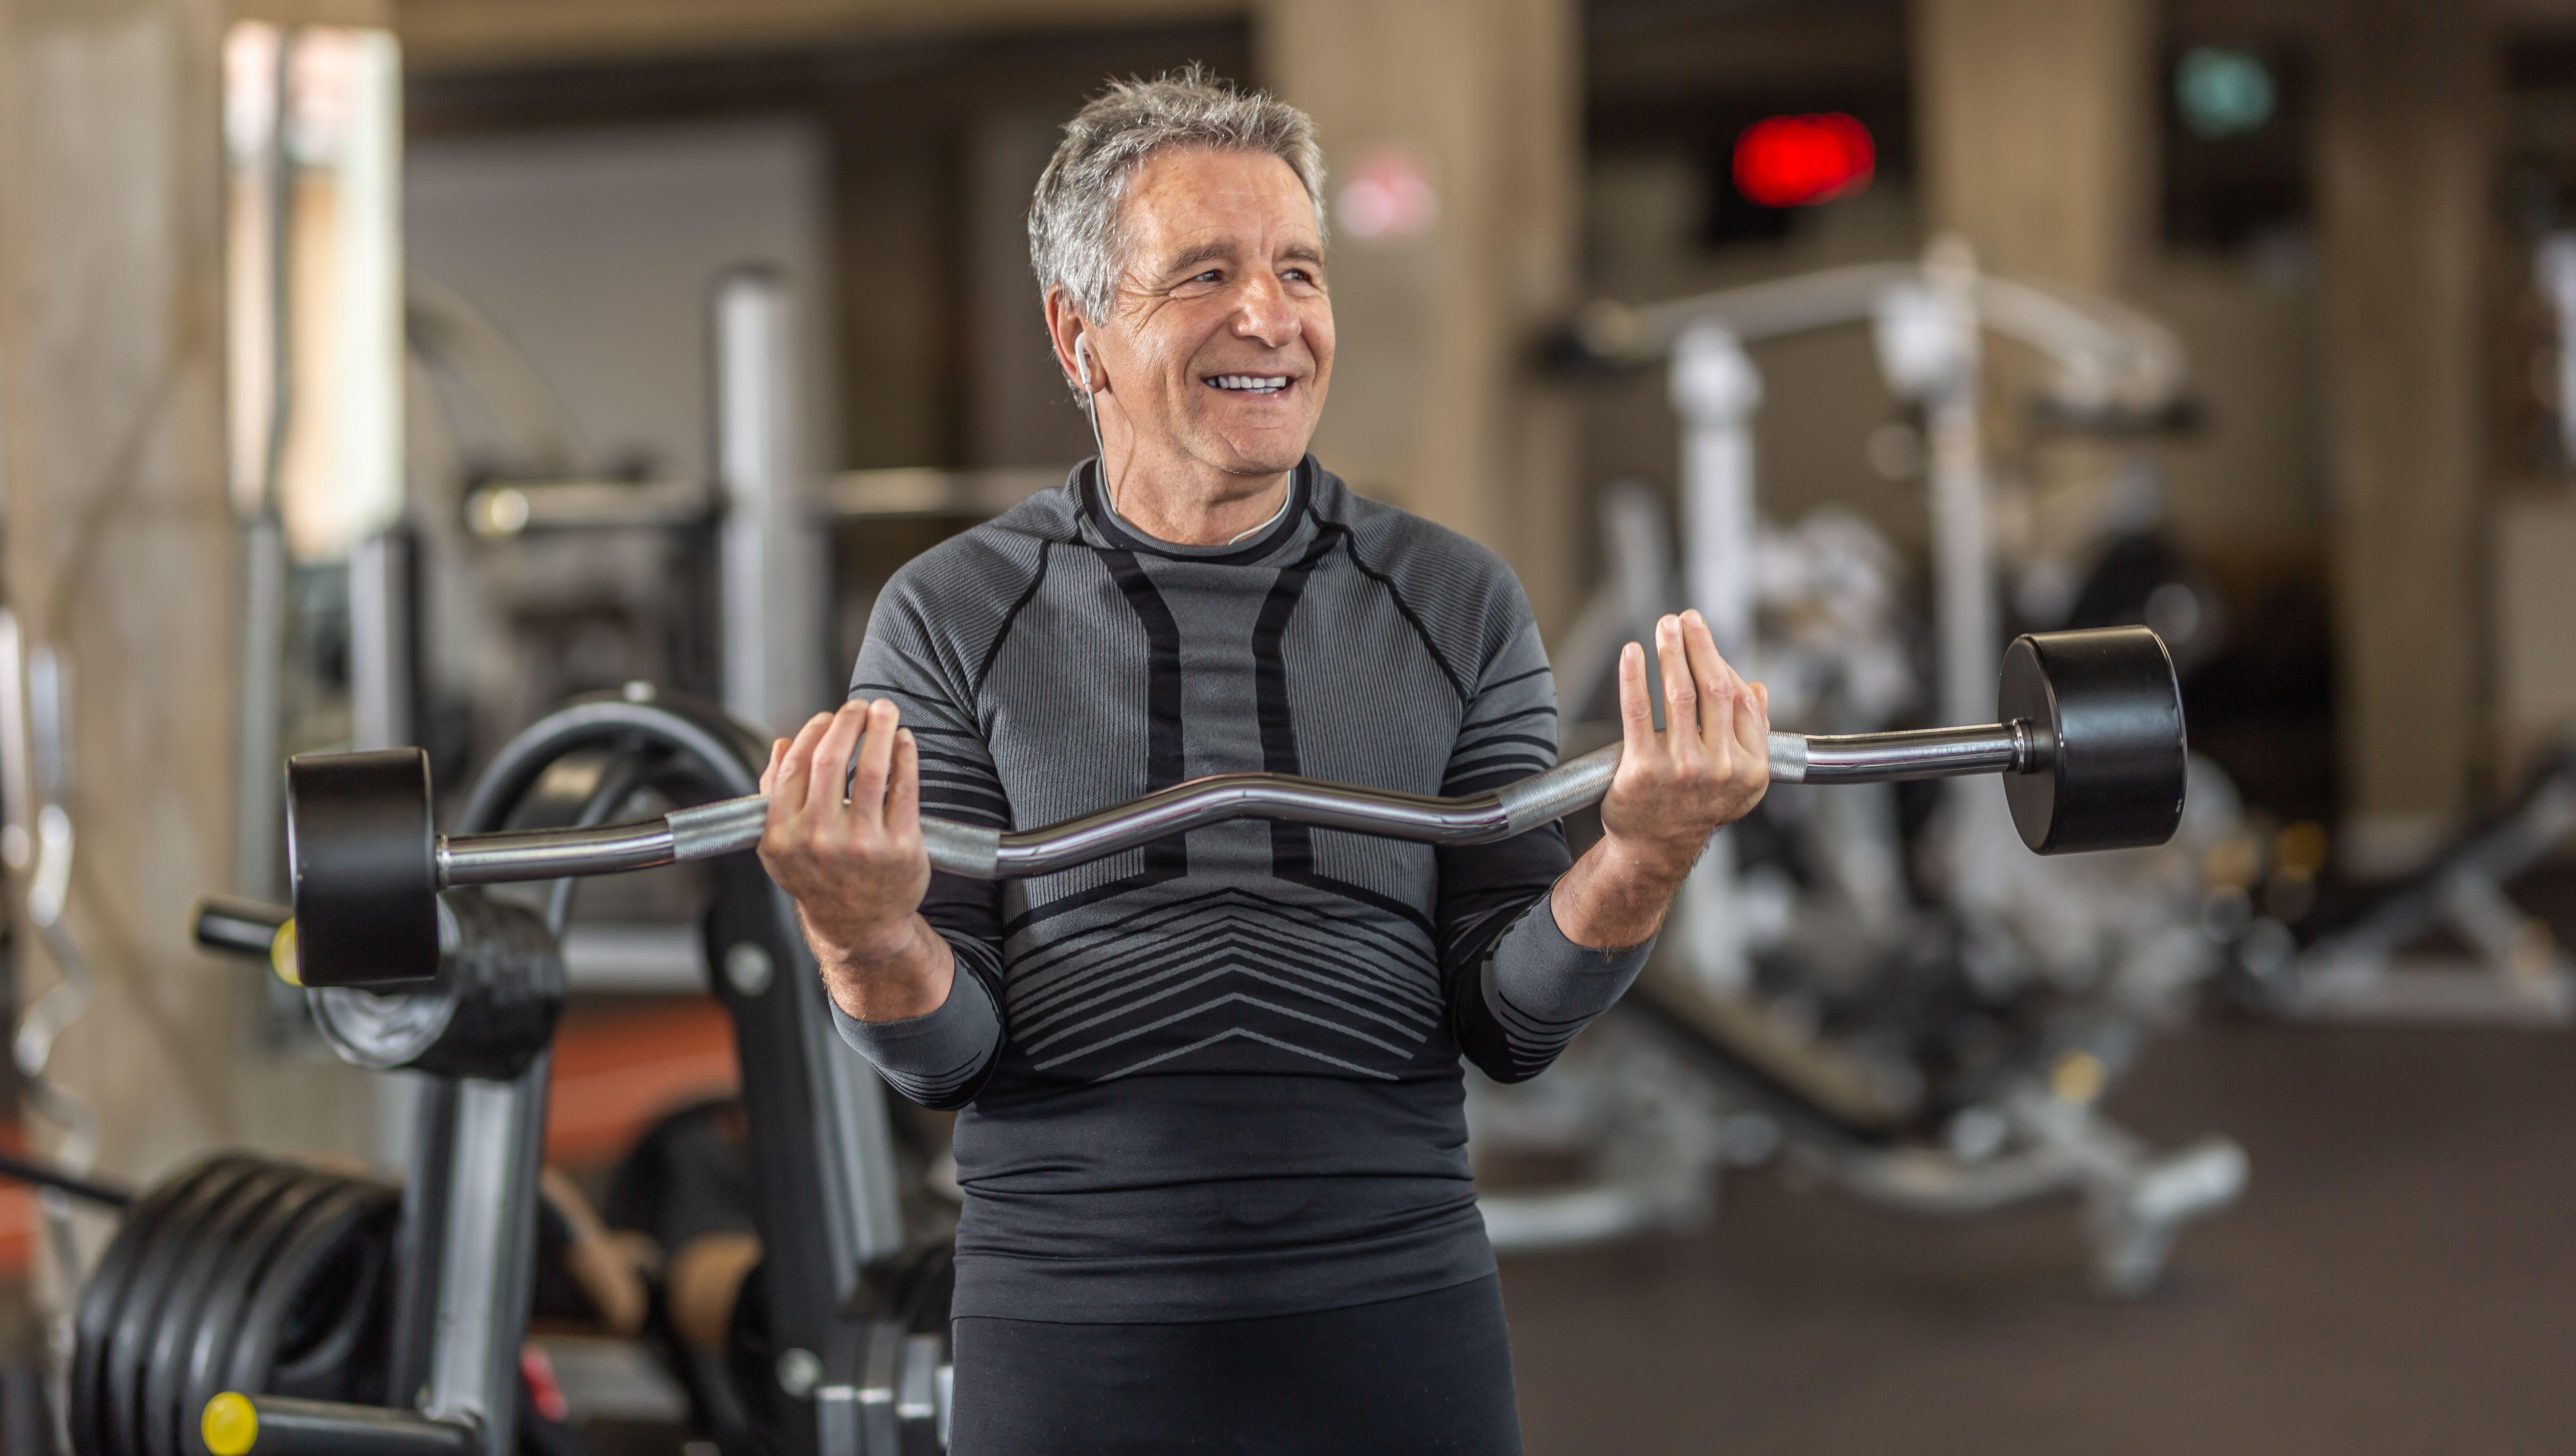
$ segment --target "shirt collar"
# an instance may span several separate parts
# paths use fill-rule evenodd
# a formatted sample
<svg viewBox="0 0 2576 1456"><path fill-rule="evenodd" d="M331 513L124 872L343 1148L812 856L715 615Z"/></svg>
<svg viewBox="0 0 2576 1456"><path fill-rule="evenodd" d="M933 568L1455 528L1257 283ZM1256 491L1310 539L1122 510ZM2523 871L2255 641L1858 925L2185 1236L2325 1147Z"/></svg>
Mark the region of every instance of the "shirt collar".
<svg viewBox="0 0 2576 1456"><path fill-rule="evenodd" d="M1112 546L1178 559L1229 564L1252 562L1271 553L1296 533L1313 497L1318 466L1310 453L1292 471L1287 498L1279 512L1253 535L1241 541L1218 546L1189 546L1161 541L1129 523L1110 508L1101 485L1101 466L1098 456L1077 468L1075 483L1084 519Z"/></svg>

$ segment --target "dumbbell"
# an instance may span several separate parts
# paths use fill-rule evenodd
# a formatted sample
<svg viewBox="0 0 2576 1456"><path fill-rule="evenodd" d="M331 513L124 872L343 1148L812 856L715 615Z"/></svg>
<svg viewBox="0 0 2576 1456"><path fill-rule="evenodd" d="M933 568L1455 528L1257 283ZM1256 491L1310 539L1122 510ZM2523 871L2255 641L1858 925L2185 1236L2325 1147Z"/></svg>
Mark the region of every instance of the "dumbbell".
<svg viewBox="0 0 2576 1456"><path fill-rule="evenodd" d="M296 756L287 766L295 973L306 986L378 984L434 976L439 958L438 892L452 887L614 873L744 851L759 842L767 801L757 794L683 809L654 820L592 827L448 836L435 831L427 757L415 749ZM2144 627L2023 635L2005 653L1997 724L1833 737L1770 734L1770 771L1774 783L1858 783L1999 773L2022 840L2043 855L2163 844L2178 826L2185 783L2186 735L2178 682L2164 643ZM1490 792L1448 799L1260 772L1208 776L1044 828L1004 832L924 817L922 830L934 868L984 881L1049 874L1191 829L1235 819L1287 821L1431 844L1471 844L1508 838L1598 802L1613 778L1621 749L1615 744Z"/></svg>

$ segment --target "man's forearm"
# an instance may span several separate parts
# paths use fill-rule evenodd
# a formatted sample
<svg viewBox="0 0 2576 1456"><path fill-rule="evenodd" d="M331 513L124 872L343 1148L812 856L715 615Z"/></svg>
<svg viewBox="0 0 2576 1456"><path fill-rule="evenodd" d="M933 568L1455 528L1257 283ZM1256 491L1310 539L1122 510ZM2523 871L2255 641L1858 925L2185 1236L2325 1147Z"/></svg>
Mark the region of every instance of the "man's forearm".
<svg viewBox="0 0 2576 1456"><path fill-rule="evenodd" d="M972 1099L996 1060L1004 1039L1000 1008L985 979L990 966L980 945L967 941L963 968L953 945L917 914L912 918L910 937L879 958L859 964L846 954L822 960L833 1020L842 1041L866 1058L902 1096L928 1108L955 1109Z"/></svg>
<svg viewBox="0 0 2576 1456"><path fill-rule="evenodd" d="M804 927L833 1003L852 1020L869 1023L905 1020L934 1012L948 999L955 972L953 954L944 938L916 911L907 922L909 933L883 952L858 960L817 933L809 921Z"/></svg>
<svg viewBox="0 0 2576 1456"><path fill-rule="evenodd" d="M1621 949L1645 943L1659 931L1677 890L1695 858L1670 850L1637 845L1613 836L1598 841L1555 884L1550 905L1560 931L1576 945L1593 949Z"/></svg>

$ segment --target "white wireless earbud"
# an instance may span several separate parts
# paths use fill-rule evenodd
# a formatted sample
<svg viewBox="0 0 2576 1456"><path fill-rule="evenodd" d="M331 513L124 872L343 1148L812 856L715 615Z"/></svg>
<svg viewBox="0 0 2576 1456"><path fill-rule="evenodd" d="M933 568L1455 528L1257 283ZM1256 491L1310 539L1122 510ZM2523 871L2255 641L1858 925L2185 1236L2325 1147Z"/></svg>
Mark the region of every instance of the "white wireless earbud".
<svg viewBox="0 0 2576 1456"><path fill-rule="evenodd" d="M1080 379L1081 403L1094 440L1102 478L1109 497L1112 514L1116 513L1116 484L1108 480L1105 444L1102 437L1098 416L1097 391L1092 381L1088 361L1088 341L1087 332L1077 335L1074 351L1074 359Z"/></svg>

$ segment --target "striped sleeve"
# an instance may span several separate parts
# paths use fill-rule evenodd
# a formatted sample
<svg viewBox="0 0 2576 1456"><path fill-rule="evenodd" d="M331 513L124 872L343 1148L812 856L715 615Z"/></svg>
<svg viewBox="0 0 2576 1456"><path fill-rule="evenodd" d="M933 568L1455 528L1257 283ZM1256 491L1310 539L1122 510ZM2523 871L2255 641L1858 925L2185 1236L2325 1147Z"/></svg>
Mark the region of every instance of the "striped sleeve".
<svg viewBox="0 0 2576 1456"><path fill-rule="evenodd" d="M983 979L970 973L961 954L948 996L938 1009L917 1017L887 1022L861 1022L826 998L842 1040L866 1057L901 1095L925 1107L952 1108L965 1104L988 1073L1001 1043L1001 1017L997 1006Z"/></svg>
<svg viewBox="0 0 2576 1456"><path fill-rule="evenodd" d="M1474 1011L1466 1018L1477 1025L1477 1045L1468 1052L1479 1068L1501 1083L1532 1078L1549 1066L1580 1031L1617 1001L1640 973L1653 942L1622 949L1594 949L1571 942L1557 925L1548 896L1542 893L1497 940L1480 967Z"/></svg>
<svg viewBox="0 0 2576 1456"><path fill-rule="evenodd" d="M962 661L961 645L939 635L914 571L909 567L879 596L849 687L851 698L892 699L915 737L920 763L923 814L1001 830L1012 827L1010 809L974 709L973 664ZM1007 1031L1004 1015L1000 886L934 872L920 912L952 949L957 974L941 1008L916 1019L864 1024L834 1011L840 1032L905 1097L928 1108L953 1109L971 1102L996 1065Z"/></svg>

